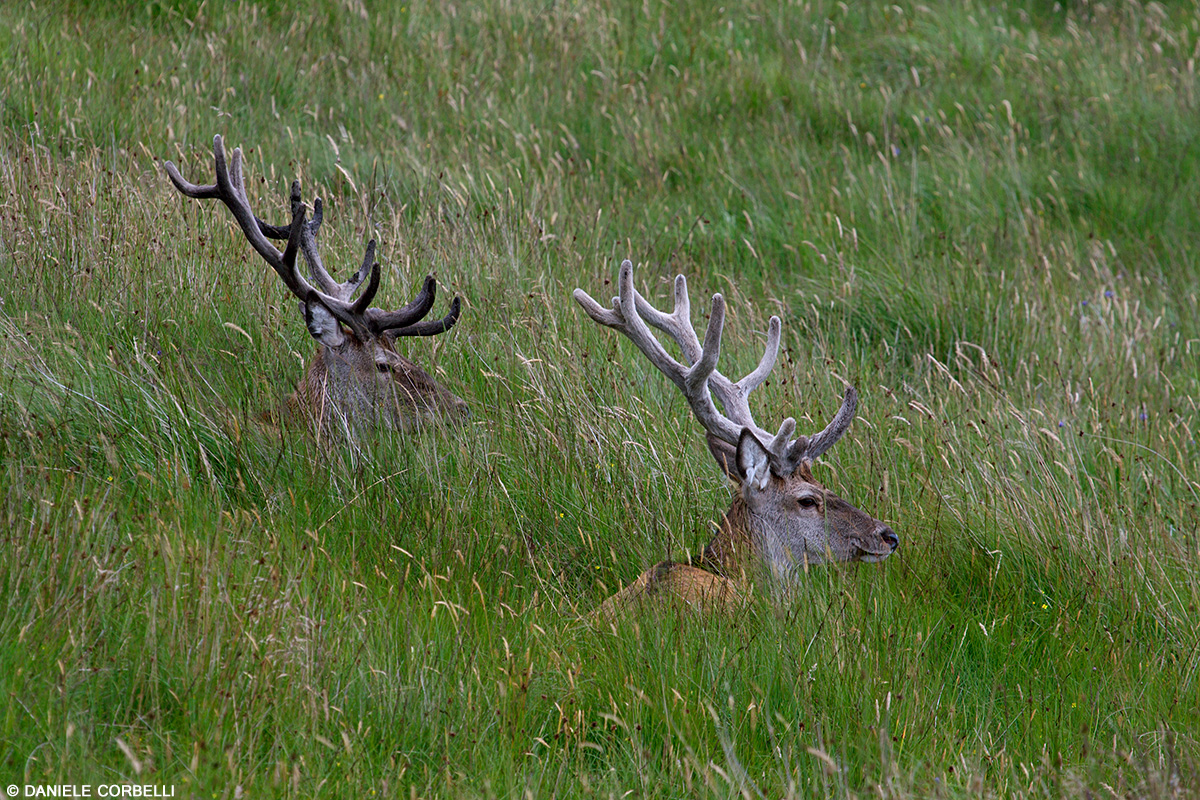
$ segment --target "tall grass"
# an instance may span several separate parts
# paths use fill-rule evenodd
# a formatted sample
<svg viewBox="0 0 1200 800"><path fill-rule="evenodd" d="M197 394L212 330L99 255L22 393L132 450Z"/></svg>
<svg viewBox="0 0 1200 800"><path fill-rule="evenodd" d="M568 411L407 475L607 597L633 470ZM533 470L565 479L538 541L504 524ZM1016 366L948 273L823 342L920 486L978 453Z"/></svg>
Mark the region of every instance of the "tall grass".
<svg viewBox="0 0 1200 800"><path fill-rule="evenodd" d="M1200 8L1195 3L645 4L200 3L0 5L0 594L0 779L12 784L141 782L176 785L181 795L648 796L1195 796L1200 790L1198 510L1200 360L1197 79ZM650 563L700 549L729 498L684 402L625 340L590 323L569 298L576 285L603 298L623 257L634 258L642 291L665 302L674 273L687 273L695 301L721 290L730 302L723 370L753 367L771 314L783 316L785 356L754 406L759 417L822 426L849 380L862 394L856 426L816 469L828 486L896 528L903 548L883 565L818 569L782 607L762 598L738 619L639 614L602 627L588 614ZM347 271L370 236L381 240L384 306L404 303L427 271L467 306L455 330L405 350L474 408L461 430L332 444L266 423L315 349L286 294L220 208L179 198L159 168L170 157L194 180L210 176L212 134L245 148L255 210L278 222L292 177L325 198L324 261Z"/></svg>

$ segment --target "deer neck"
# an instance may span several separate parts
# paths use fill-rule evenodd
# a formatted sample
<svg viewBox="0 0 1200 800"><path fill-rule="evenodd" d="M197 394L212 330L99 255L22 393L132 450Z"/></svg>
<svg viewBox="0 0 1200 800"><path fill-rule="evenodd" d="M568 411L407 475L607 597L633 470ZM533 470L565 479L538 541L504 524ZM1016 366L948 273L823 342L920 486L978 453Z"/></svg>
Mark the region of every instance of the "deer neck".
<svg viewBox="0 0 1200 800"><path fill-rule="evenodd" d="M287 406L290 414L302 416L319 429L326 429L335 405L339 405L342 398L338 397L336 391L331 393L329 366L326 362L327 348L320 344L307 362L303 373L294 390L287 398Z"/></svg>
<svg viewBox="0 0 1200 800"><path fill-rule="evenodd" d="M739 491L733 499L714 535L694 565L735 580L746 581L751 573L756 549L752 532L750 509Z"/></svg>

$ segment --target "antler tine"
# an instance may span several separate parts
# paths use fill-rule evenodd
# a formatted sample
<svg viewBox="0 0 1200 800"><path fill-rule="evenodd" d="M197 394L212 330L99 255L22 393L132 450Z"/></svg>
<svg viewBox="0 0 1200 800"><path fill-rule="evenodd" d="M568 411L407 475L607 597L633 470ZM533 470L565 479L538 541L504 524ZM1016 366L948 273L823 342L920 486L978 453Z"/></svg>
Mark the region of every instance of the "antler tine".
<svg viewBox="0 0 1200 800"><path fill-rule="evenodd" d="M681 274L676 276L674 283L674 308L671 314L666 314L655 308L639 294L637 294L637 311L650 325L672 337L681 349L689 364L695 364L700 358L702 349L690 319L690 302L687 285L686 277Z"/></svg>
<svg viewBox="0 0 1200 800"><path fill-rule="evenodd" d="M277 226L266 222L256 216L258 224L264 235L271 239L282 240L288 238L290 226ZM294 179L291 185L290 194L290 212L294 215L298 207L302 206L301 185L299 179ZM308 223L315 237L319 230L320 225L323 219L323 210L321 200L318 196L314 202L314 212L312 221Z"/></svg>
<svg viewBox="0 0 1200 800"><path fill-rule="evenodd" d="M670 356L650 331L645 322L637 312L637 293L632 280L632 262L626 258L620 266L618 281L618 295L614 300L614 311L619 313L623 324L619 327L642 351L655 367L661 371L679 387L691 402L686 379L686 368Z"/></svg>
<svg viewBox="0 0 1200 800"><path fill-rule="evenodd" d="M379 309L367 309L366 314L367 324L374 333L382 333L391 329L405 328L412 325L425 317L432 308L436 297L436 282L431 275L427 275L420 291L408 304L394 311L383 311Z"/></svg>
<svg viewBox="0 0 1200 800"><path fill-rule="evenodd" d="M826 427L819 433L808 439L804 457L810 459L815 459L832 447L848 430L854 418L857 401L857 393L853 386L847 385L845 391L842 403L838 411Z"/></svg>
<svg viewBox="0 0 1200 800"><path fill-rule="evenodd" d="M211 199L219 197L216 185L204 185L194 184L188 181L183 177L174 163L168 160L163 166L174 186L184 195L196 199ZM286 234L274 238L286 238Z"/></svg>
<svg viewBox="0 0 1200 800"><path fill-rule="evenodd" d="M367 287L355 302L354 307L358 313L364 313L374 298L379 286L379 265L375 260L376 241L372 238L368 243L362 264L357 272L342 286L346 289L347 300L369 273L371 279Z"/></svg>
<svg viewBox="0 0 1200 800"><path fill-rule="evenodd" d="M695 392L702 386L707 390L706 384L715 371L720 355L721 340L725 317L725 304L723 296L718 293L713 295L709 321L699 359L691 367L686 373L685 382L689 391Z"/></svg>
<svg viewBox="0 0 1200 800"><path fill-rule="evenodd" d="M395 338L403 336L432 336L446 332L455 325L461 313L461 299L456 296L453 300L448 314L440 320L425 320L402 328L386 330L386 335Z"/></svg>
<svg viewBox="0 0 1200 800"><path fill-rule="evenodd" d="M601 325L620 330L622 323L619 313L615 310L609 310L603 307L581 288L577 288L572 293L573 297L593 320ZM613 299L614 308L618 307L618 298Z"/></svg>
<svg viewBox="0 0 1200 800"><path fill-rule="evenodd" d="M339 284L330 274L324 266L318 250L316 238L323 218L323 200L318 196L313 203L314 210L313 221L305 227L301 241L302 252L308 265L311 277L318 283L325 294L348 302L358 284L354 283ZM292 201L294 206L299 204L299 180L294 180L293 185Z"/></svg>
<svg viewBox="0 0 1200 800"><path fill-rule="evenodd" d="M768 326L767 343L762 357L757 367L739 381L737 385L741 387L744 395L748 396L751 391L761 385L773 370L777 359L781 338L781 321L779 317L774 315L770 318Z"/></svg>
<svg viewBox="0 0 1200 800"><path fill-rule="evenodd" d="M370 280L366 288L350 308L350 312L356 316L360 317L364 316L379 287L380 281L380 268L378 263L373 263L370 273Z"/></svg>
<svg viewBox="0 0 1200 800"><path fill-rule="evenodd" d="M687 372L685 394L695 414L707 432L731 444L736 444L744 428L748 428L762 439L769 435L754 422L747 405L743 404L744 408L732 408L723 401L724 413L718 412L713 399L713 391L718 380L728 384L728 379L715 370L720 354L721 339L725 318L725 302L723 296L718 293L713 296L710 317L700 357Z"/></svg>
<svg viewBox="0 0 1200 800"><path fill-rule="evenodd" d="M767 448L769 452L780 454L786 454L789 448L789 444L794 444L790 439L796 428L795 418L789 417L784 420L775 436L772 439ZM799 437L807 442L807 437Z"/></svg>

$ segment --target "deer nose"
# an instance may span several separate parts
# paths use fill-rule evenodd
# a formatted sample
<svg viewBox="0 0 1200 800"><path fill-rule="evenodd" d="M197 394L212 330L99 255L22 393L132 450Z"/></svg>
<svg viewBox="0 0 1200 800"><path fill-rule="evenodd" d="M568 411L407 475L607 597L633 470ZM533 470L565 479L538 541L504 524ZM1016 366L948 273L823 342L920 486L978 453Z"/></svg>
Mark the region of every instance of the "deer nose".
<svg viewBox="0 0 1200 800"><path fill-rule="evenodd" d="M899 546L899 539L897 535L891 528L886 525L881 525L878 532L885 543L889 546L893 553Z"/></svg>

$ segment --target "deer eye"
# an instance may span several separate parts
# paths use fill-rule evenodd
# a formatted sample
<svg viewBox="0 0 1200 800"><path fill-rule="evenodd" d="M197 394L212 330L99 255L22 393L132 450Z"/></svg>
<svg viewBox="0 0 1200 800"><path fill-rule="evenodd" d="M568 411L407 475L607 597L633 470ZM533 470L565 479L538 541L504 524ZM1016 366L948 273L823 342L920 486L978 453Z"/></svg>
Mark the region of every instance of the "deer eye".
<svg viewBox="0 0 1200 800"><path fill-rule="evenodd" d="M798 499L799 505L803 508L811 508L817 506L818 502L815 498L809 496L805 496Z"/></svg>
<svg viewBox="0 0 1200 800"><path fill-rule="evenodd" d="M376 362L376 368L379 373L391 373L391 367L388 363L382 362Z"/></svg>

